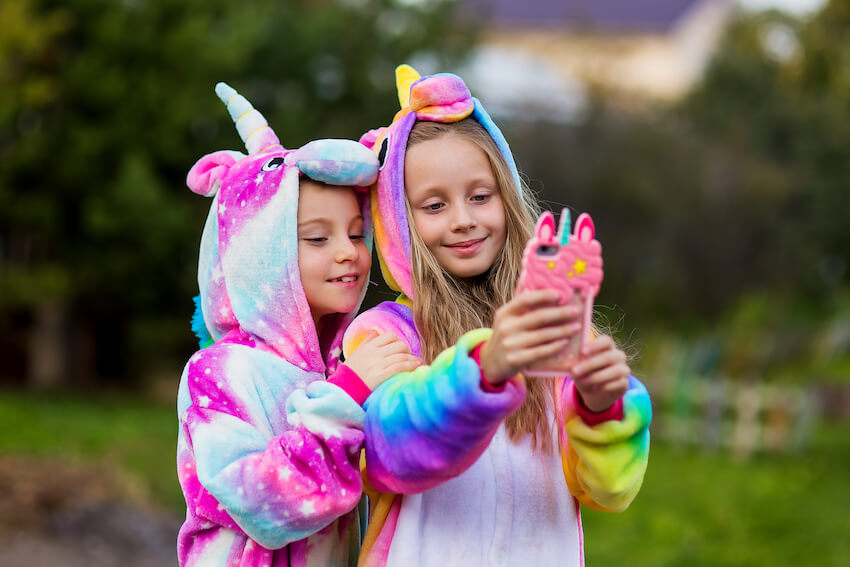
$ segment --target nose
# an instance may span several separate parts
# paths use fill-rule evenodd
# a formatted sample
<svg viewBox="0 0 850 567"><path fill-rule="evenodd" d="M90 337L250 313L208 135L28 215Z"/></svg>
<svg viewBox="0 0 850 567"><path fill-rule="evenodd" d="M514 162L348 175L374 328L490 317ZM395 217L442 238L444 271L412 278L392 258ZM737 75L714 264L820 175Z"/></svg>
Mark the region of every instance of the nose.
<svg viewBox="0 0 850 567"><path fill-rule="evenodd" d="M454 207L454 213L452 217L452 223L451 227L452 231L467 231L475 227L477 224L475 217L469 209L469 208L465 203Z"/></svg>
<svg viewBox="0 0 850 567"><path fill-rule="evenodd" d="M348 261L353 261L357 260L359 252L354 242L353 242L347 237L342 240L336 252L335 257L336 262L340 263Z"/></svg>

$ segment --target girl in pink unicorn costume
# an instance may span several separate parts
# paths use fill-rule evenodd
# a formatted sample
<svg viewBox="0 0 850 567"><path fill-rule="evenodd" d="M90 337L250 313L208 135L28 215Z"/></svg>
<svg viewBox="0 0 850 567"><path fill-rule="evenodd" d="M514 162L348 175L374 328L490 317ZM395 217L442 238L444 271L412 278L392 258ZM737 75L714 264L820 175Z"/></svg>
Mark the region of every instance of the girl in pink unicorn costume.
<svg viewBox="0 0 850 567"><path fill-rule="evenodd" d="M195 192L213 199L202 237L199 264L200 299L193 324L203 347L191 357L182 375L178 395L179 430L177 452L178 477L187 503L187 516L177 539L180 566L340 566L356 564L365 519L359 463L365 413L361 406L374 384L402 369L415 367L405 349L371 340L371 357L381 359L360 376L352 370L355 358L339 365L342 336L363 298L369 271L371 218L367 194L352 188L372 184L378 171L374 152L352 140L317 140L295 150L285 150L260 113L230 87L220 82L215 91L226 105L249 152L220 151L201 158L188 173L187 184ZM299 241L335 252L334 260L325 263L338 272L316 286L347 301L346 312L327 311L320 316L299 268ZM303 237L299 225L299 188L306 199L310 191L326 191L329 198L347 205L347 214L335 234Z"/></svg>
<svg viewBox="0 0 850 567"><path fill-rule="evenodd" d="M427 365L393 377L376 389L366 402L364 488L370 498L370 517L359 566L579 566L584 564L580 505L608 511L624 511L639 491L648 462L651 403L645 387L629 373L624 354L605 336L589 341L571 378L524 379L519 370L560 350L579 327L579 308L557 306L557 294L547 290L530 291L512 298L525 241L532 236L536 215L527 201L509 148L502 134L459 77L448 73L421 77L410 66L396 69L401 108L390 127L369 132L361 141L373 144L382 165L372 199L377 248L384 278L401 296L360 314L345 333L344 353L355 353L361 338L371 332L390 332L403 339ZM451 321L455 311L484 312L482 324L455 329L459 338L439 337L441 329L426 325L428 316L443 308L443 321ZM434 218L457 207L452 226L432 246L416 218ZM508 298L502 305L480 304L462 289L498 289ZM436 301L428 277L442 269L454 277ZM618 389L595 393L586 386L610 370ZM483 159L484 177L469 177L474 164L465 158L471 154ZM427 332L449 346L428 354ZM495 206L502 217L501 224L482 212ZM510 342L509 320L521 341ZM510 350L512 363L500 366L491 361L505 361ZM413 186L419 187L424 197L412 197ZM440 145L458 149L443 156ZM508 269L512 277L496 281ZM434 165L435 154L445 160ZM418 151L414 170L410 161Z"/></svg>

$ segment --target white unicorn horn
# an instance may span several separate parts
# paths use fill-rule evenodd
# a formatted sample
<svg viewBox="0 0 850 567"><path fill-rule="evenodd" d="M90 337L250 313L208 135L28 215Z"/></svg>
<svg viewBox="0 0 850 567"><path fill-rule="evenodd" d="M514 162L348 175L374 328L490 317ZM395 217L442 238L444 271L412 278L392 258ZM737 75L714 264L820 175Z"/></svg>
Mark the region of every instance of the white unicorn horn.
<svg viewBox="0 0 850 567"><path fill-rule="evenodd" d="M237 130L247 149L249 154L258 154L274 147L280 147L280 141L261 113L255 109L247 100L234 89L222 81L215 86L215 91L218 96L225 104L236 126Z"/></svg>

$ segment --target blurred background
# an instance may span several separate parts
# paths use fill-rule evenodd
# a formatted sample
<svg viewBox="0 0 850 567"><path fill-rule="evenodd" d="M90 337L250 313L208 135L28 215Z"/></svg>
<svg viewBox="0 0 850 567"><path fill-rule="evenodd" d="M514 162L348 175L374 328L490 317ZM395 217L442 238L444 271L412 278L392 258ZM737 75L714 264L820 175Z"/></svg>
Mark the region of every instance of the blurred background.
<svg viewBox="0 0 850 567"><path fill-rule="evenodd" d="M182 366L198 345L190 330L199 240L209 202L186 189L184 176L197 158L216 150L243 147L212 86L223 79L240 91L265 115L287 148L321 137L353 137L390 121L397 108L393 67L409 61L423 73L454 71L461 75L503 128L531 189L553 210L591 211L605 250L606 277L598 303L598 318L633 355L632 365L654 400L653 445L644 487L631 509L620 515L584 513L587 565L677 566L850 565L850 265L850 0L523 0L241 0L0 0L0 565L174 565L176 532L185 509L174 469L177 386ZM368 304L393 298L383 285L371 287Z"/></svg>

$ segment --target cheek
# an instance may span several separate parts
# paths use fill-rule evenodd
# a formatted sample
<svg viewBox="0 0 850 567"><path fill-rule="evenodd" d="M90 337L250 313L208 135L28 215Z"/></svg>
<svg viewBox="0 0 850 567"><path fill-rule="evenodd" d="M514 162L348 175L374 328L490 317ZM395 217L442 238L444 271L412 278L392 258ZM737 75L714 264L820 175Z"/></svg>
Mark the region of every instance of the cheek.
<svg viewBox="0 0 850 567"><path fill-rule="evenodd" d="M368 271L371 267L372 259L371 254L369 249L363 241L358 244L358 256L360 264L363 268L363 269Z"/></svg>
<svg viewBox="0 0 850 567"><path fill-rule="evenodd" d="M431 247L439 242L443 233L442 224L440 215L429 215L422 213L414 215L415 228L427 247Z"/></svg>
<svg viewBox="0 0 850 567"><path fill-rule="evenodd" d="M303 246L299 245L298 260L299 270L301 274L302 282L305 280L310 280L323 277L326 270L325 262L321 253L314 248L312 249L308 246Z"/></svg>

